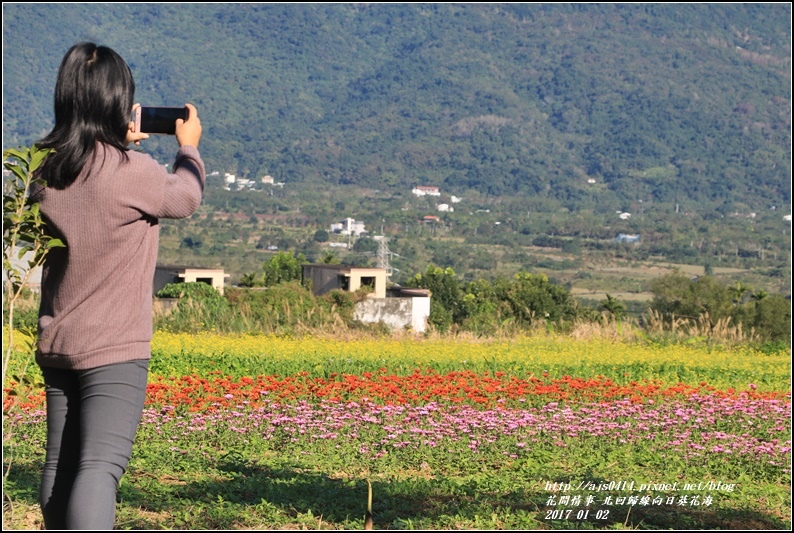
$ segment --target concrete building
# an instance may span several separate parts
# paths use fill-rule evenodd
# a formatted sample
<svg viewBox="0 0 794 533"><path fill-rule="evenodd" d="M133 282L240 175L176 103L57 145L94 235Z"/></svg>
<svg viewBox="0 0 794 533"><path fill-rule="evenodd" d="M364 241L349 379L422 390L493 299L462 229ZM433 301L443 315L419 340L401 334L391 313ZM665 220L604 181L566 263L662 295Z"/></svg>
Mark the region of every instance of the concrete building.
<svg viewBox="0 0 794 533"><path fill-rule="evenodd" d="M390 290L387 298L381 299L369 298L357 304L354 313L354 319L364 323L383 323L391 328L396 330L409 328L416 333L424 333L427 329L427 320L430 314L430 291L419 289L406 289L399 288Z"/></svg>
<svg viewBox="0 0 794 533"><path fill-rule="evenodd" d="M153 286L153 295L170 283L177 283L200 282L206 283L214 288L222 295L224 291L225 281L230 275L224 273L224 269L210 269L168 265L157 265L155 272Z"/></svg>
<svg viewBox="0 0 794 533"><path fill-rule="evenodd" d="M332 224L330 228L331 232L337 234L359 236L366 233L365 225L362 221L357 221L351 218L346 218L339 223Z"/></svg>
<svg viewBox="0 0 794 533"><path fill-rule="evenodd" d="M362 268L339 265L310 264L302 266L304 282L311 280L312 292L316 295L321 295L336 289L353 292L364 286L371 286L371 291L363 301L357 303L354 312L355 320L366 323L383 323L393 329L409 329L419 333L426 331L428 318L430 313L430 291L420 289L386 288L386 268Z"/></svg>
<svg viewBox="0 0 794 533"><path fill-rule="evenodd" d="M365 286L373 287L370 296L374 298L386 298L386 270L382 268L363 268L329 264L308 264L303 266L303 281L311 280L312 292L316 295L321 295L336 289L354 292Z"/></svg>

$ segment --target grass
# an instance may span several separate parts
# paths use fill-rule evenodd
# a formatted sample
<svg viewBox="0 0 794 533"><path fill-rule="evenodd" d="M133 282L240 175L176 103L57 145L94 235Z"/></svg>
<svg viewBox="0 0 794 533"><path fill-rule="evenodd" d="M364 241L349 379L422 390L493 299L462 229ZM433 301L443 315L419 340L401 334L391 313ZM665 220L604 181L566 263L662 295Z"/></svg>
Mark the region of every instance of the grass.
<svg viewBox="0 0 794 533"><path fill-rule="evenodd" d="M673 345L664 347L544 336L504 340L353 338L342 339L156 334L149 399L128 470L118 494L117 525L118 529L364 529L370 482L374 529L790 529L790 354L763 355L752 350ZM7 405L4 420L4 461L12 468L5 482L4 529L36 529L40 524L36 495L43 453L44 425L36 390L26 400Z"/></svg>

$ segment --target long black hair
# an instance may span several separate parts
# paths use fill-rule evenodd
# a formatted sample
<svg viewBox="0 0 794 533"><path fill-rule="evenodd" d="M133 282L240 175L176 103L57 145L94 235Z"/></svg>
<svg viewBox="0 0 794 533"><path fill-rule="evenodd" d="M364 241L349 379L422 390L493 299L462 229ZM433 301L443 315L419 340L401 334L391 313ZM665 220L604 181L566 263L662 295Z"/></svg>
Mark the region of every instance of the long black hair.
<svg viewBox="0 0 794 533"><path fill-rule="evenodd" d="M126 139L134 97L135 85L130 69L124 60L112 49L92 43L80 43L71 47L64 57L60 66L54 96L55 125L50 133L37 144L41 147L55 149L42 166L41 175L50 187L65 188L72 184L83 169L93 159L97 142L101 142L120 151L126 159Z"/></svg>

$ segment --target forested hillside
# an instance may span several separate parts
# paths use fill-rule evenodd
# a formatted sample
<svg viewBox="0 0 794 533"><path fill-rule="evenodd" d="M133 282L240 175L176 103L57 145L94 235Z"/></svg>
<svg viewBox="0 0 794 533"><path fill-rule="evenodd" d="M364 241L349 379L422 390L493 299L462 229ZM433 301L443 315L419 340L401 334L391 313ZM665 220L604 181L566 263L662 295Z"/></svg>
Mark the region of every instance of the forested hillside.
<svg viewBox="0 0 794 533"><path fill-rule="evenodd" d="M52 126L51 96L60 59L71 43L90 39L113 47L128 60L137 82L137 100L148 105L177 105L189 101L198 106L204 127L202 150L209 168L253 178L268 174L286 183L348 184L384 190L408 188L417 184L442 186L446 192L545 198L572 211L614 212L633 202L679 204L682 209L758 210L790 204L791 114L791 8L789 4L32 4L3 5L3 147L31 143ZM146 144L166 163L173 153L174 139L160 139Z"/></svg>

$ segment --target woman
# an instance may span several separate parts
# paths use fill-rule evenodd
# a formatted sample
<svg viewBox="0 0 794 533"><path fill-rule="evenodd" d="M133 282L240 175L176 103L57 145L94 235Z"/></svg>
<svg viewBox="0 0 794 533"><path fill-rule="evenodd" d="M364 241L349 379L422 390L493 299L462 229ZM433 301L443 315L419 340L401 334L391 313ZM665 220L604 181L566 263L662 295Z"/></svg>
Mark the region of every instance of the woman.
<svg viewBox="0 0 794 533"><path fill-rule="evenodd" d="M205 180L204 166L197 148L202 130L195 107L188 104L188 120L177 120L176 137L179 147L171 175L149 155L127 150L128 145L148 138L130 122L135 86L129 67L112 49L85 42L72 47L61 62L55 92L55 128L38 145L54 150L40 169L47 186L34 192L50 232L67 245L50 251L43 270L37 355L46 387L48 435L40 498L46 529L113 529L117 486L127 466L145 398L152 331L152 288L158 248L158 219L189 217L200 204Z"/></svg>

